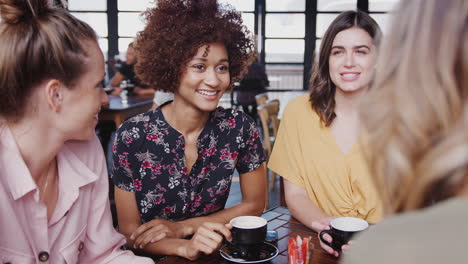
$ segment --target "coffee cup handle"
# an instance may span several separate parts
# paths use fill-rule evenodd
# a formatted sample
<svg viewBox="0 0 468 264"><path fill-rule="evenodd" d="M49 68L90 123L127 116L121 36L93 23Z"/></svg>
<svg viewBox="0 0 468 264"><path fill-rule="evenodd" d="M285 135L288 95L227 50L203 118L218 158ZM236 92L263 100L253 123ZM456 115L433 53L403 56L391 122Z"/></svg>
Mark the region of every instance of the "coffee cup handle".
<svg viewBox="0 0 468 264"><path fill-rule="evenodd" d="M322 243L323 243L332 248L334 248L330 242L326 241L323 237L323 235L328 234L333 237L332 235L332 231L330 230L324 230L319 233L319 237Z"/></svg>

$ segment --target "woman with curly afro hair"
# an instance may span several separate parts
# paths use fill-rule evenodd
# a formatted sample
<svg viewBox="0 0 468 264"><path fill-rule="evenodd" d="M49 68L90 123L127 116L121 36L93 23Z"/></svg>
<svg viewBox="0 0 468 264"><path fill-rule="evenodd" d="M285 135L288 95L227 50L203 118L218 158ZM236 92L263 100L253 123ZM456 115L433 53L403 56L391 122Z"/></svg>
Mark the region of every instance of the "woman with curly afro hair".
<svg viewBox="0 0 468 264"><path fill-rule="evenodd" d="M217 107L221 97L239 77L241 73L253 59L253 43L239 13L228 6L221 6L214 0L159 0L156 7L145 12L147 26L138 35L135 46L138 59L135 72L142 81L159 90L174 93L174 99L153 110L130 119L119 128L114 145L112 173L118 217L119 229L128 239L127 245L148 254L175 255L193 260L204 254L211 254L220 246L224 238L231 240L229 221L238 215L261 215L265 205L266 178L265 157L255 122L243 112ZM243 202L228 209L224 209L229 193L233 171L239 171Z"/></svg>

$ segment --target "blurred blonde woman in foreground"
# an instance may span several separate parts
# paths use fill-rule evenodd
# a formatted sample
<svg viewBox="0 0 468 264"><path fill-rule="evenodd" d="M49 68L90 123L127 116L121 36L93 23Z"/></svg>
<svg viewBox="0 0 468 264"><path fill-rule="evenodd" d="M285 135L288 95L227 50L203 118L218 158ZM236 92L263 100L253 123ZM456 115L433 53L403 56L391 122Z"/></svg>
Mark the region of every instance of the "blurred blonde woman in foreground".
<svg viewBox="0 0 468 264"><path fill-rule="evenodd" d="M357 239L356 243L345 256L344 263L381 263L467 263L468 213L468 27L468 0L414 0L402 1L395 15L393 28L381 50L375 82L364 110L367 128L370 133L371 169L384 196L388 213L403 213L397 216L388 218Z"/></svg>

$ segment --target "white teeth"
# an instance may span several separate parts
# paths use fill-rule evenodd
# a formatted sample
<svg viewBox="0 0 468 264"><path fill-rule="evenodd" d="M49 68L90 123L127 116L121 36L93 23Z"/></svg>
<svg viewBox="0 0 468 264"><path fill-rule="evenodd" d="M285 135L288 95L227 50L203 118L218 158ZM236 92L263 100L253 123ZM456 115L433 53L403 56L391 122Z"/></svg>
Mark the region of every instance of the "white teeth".
<svg viewBox="0 0 468 264"><path fill-rule="evenodd" d="M347 74L343 74L344 77L348 77L351 78L356 76L357 75L359 74L355 73L349 73Z"/></svg>
<svg viewBox="0 0 468 264"><path fill-rule="evenodd" d="M203 95L212 96L217 94L217 91L210 92L206 91L197 90L197 92Z"/></svg>

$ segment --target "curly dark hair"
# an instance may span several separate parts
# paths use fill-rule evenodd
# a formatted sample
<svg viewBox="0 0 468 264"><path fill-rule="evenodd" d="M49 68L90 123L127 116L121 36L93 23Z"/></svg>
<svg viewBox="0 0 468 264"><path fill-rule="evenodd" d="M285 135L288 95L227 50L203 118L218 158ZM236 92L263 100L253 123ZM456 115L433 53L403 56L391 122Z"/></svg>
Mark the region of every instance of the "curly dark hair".
<svg viewBox="0 0 468 264"><path fill-rule="evenodd" d="M147 24L143 31L139 32L135 44L135 49L138 61L135 67L136 74L142 81L158 90L169 92L175 92L180 83L180 78L187 64L196 53L199 48L207 44L217 42L224 44L228 52L231 87L245 69L254 60L254 44L247 28L242 22L240 14L227 5L220 6L216 0L159 0L156 7L148 10L144 14Z"/></svg>
<svg viewBox="0 0 468 264"><path fill-rule="evenodd" d="M312 108L316 111L325 126L330 126L336 116L335 110L335 99L336 85L332 82L329 71L329 58L331 53L333 42L337 34L342 31L353 27L357 27L366 31L372 38L374 43L378 48L382 34L379 26L375 20L363 11L358 10L356 11L347 11L340 14L330 25L325 34L321 43L318 63L315 63L313 67L312 74L309 84L310 94L310 100Z"/></svg>

